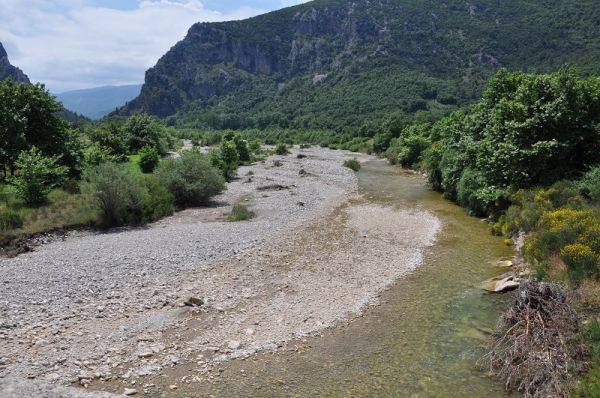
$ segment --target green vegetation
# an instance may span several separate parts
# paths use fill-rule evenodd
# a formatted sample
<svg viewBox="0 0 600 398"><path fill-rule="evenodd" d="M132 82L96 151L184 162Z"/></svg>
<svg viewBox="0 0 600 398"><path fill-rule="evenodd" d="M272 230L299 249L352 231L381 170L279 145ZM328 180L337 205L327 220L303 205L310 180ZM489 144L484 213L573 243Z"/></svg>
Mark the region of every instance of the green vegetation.
<svg viewBox="0 0 600 398"><path fill-rule="evenodd" d="M600 179L600 77L580 78L573 69L563 69L556 73L539 75L500 70L490 81L481 101L434 123L397 123L398 128L385 129L374 137L374 148L382 152L389 141L385 154L391 163L426 170L430 186L462 206L471 214L490 217L493 233L514 237L522 233L527 234L524 253L529 263L536 269L536 279L562 282L577 299L577 309L593 322L600 306L600 211L598 206ZM600 357L597 353L591 356L595 366L581 384L580 395L587 396L600 389L600 383L594 375L599 374ZM577 337L591 347L597 346L597 339L590 335ZM575 362L582 358L568 358Z"/></svg>
<svg viewBox="0 0 600 398"><path fill-rule="evenodd" d="M40 205L46 202L48 195L53 188L61 184L68 170L66 166L59 165L60 156L44 157L38 148L32 147L27 151L22 151L14 163L14 172L9 181L15 188L17 194L26 204L31 206Z"/></svg>
<svg viewBox="0 0 600 398"><path fill-rule="evenodd" d="M193 151L184 151L178 159L166 159L161 163L156 172L157 177L173 196L178 206L196 206L205 205L211 197L221 192L225 189L225 181L218 169L212 166L208 157Z"/></svg>
<svg viewBox="0 0 600 398"><path fill-rule="evenodd" d="M232 211L227 215L227 221L231 222L244 221L249 220L255 217L255 213L248 209L245 205L233 205Z"/></svg>
<svg viewBox="0 0 600 398"><path fill-rule="evenodd" d="M275 150L275 154L280 155L286 155L290 153L286 144L284 143L280 143L276 146Z"/></svg>
<svg viewBox="0 0 600 398"><path fill-rule="evenodd" d="M20 228L23 226L23 219L18 212L8 209L3 209L0 213L0 233L4 233L4 232Z"/></svg>
<svg viewBox="0 0 600 398"><path fill-rule="evenodd" d="M152 173L158 165L160 161L160 156L158 152L155 147L149 146L145 146L141 148L138 154L139 156L139 165L143 173Z"/></svg>
<svg viewBox="0 0 600 398"><path fill-rule="evenodd" d="M207 159L193 160L200 154L184 154L181 160L165 161L160 173L152 174L161 162L161 155L178 146L178 136L188 134L165 126L160 120L142 113L126 119L114 118L92 123L83 123L74 128L57 115L62 107L41 85L27 85L7 80L0 82L0 158L2 165L0 176L0 236L11 236L34 233L73 226L96 225L107 227L126 225L142 225L170 214L175 210L175 205L182 207L204 203L213 195L225 189L220 172L210 165ZM227 165L229 174L233 174L241 158L250 161L252 156L244 137L232 134L228 142L232 142L236 161Z"/></svg>
<svg viewBox="0 0 600 398"><path fill-rule="evenodd" d="M132 171L124 165L106 163L87 170L84 175L83 191L93 197L101 212L101 222L103 226L108 227L124 225L141 225L158 219L173 212L173 198L156 177L149 175L145 176Z"/></svg>
<svg viewBox="0 0 600 398"><path fill-rule="evenodd" d="M77 132L69 127L68 123L54 115L61 110L62 106L56 102L43 85L32 85L14 82L9 79L0 82L0 172L5 180L15 172L16 162L20 155L34 147L38 149L41 155L45 157L54 157L62 165L67 167L70 175L78 175L81 153L81 147L77 137Z"/></svg>
<svg viewBox="0 0 600 398"><path fill-rule="evenodd" d="M594 0L574 1L549 0L544 2L483 0L468 5L460 1L414 0L367 2L363 0L356 2L319 0L242 21L194 25L187 37L164 56L149 73L145 88L139 98L131 102L122 113L129 114L142 111L163 117L168 116L170 125L204 130L281 129L333 131L338 134L356 133L365 126L380 126L391 113L398 112L433 121L479 99L488 78L502 65L510 69L543 72L552 71L567 63L577 63L586 72L599 72L600 39L595 33L600 13ZM233 51L226 43L239 42L239 51ZM239 53L248 54L241 61Z"/></svg>
<svg viewBox="0 0 600 398"><path fill-rule="evenodd" d="M344 161L343 166L348 168L356 172L357 172L361 169L361 165L360 162L355 159L349 159Z"/></svg>

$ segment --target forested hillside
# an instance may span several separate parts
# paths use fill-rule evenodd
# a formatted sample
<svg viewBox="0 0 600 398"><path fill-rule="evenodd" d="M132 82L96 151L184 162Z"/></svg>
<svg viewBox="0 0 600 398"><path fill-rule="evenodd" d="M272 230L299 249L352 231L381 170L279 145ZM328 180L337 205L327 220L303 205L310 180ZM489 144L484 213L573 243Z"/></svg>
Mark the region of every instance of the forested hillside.
<svg viewBox="0 0 600 398"><path fill-rule="evenodd" d="M263 128L272 125L290 128L323 128L339 130L379 122L390 112L427 113L435 118L479 98L486 80L500 67L530 71L552 71L567 63L577 64L585 72L600 70L600 38L597 34L600 12L595 1L516 1L482 0L469 2L460 0L365 0L349 1L318 0L242 21L215 23L200 23L192 26L186 37L161 58L155 67L149 70L140 96L119 112L129 114L142 111L162 117L173 116L171 124L207 128Z"/></svg>

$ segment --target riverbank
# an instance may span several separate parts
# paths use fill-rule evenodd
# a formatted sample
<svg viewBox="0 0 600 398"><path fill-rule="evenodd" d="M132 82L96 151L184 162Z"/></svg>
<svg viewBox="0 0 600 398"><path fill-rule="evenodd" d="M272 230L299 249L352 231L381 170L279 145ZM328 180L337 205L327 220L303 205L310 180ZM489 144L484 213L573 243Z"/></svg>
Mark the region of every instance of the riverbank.
<svg viewBox="0 0 600 398"><path fill-rule="evenodd" d="M365 306L376 301L378 293L420 264L424 249L433 243L440 226L436 218L419 210L395 211L389 207L370 204L358 195L356 174L340 165L357 154L316 148L303 150L304 159L293 155L269 158L265 163L239 169L240 179L232 183L213 208L187 210L144 229L94 235L52 243L17 258L0 260L0 276L5 288L0 294L3 350L2 376L25 377L56 383L100 387L103 380L121 385L113 391L121 393L139 378L157 375L175 364L195 362L200 374L209 373L214 364L266 350L273 351L288 340L313 334L359 314ZM258 214L254 220L241 223L225 223L222 216L237 203L244 203ZM190 297L204 302L198 307L182 306Z"/></svg>

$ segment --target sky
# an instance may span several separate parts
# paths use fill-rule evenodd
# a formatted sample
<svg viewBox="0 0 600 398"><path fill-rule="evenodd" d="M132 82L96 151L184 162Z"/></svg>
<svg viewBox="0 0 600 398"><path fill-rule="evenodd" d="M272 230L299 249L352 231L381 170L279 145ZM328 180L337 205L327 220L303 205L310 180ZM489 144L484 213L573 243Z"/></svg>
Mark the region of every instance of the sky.
<svg viewBox="0 0 600 398"><path fill-rule="evenodd" d="M308 0L0 0L0 41L4 46L12 64L22 69L29 77L31 81L44 83L54 94L70 90L110 85L118 85L143 83L144 72L155 64L158 59L185 35L190 26L197 22L211 22L243 19L281 8L301 3Z"/></svg>

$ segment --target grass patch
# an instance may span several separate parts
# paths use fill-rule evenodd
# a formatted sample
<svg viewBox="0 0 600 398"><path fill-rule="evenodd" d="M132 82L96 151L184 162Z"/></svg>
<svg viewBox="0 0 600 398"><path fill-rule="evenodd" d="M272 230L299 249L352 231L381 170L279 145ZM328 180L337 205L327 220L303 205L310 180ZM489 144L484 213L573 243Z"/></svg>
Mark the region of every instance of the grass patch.
<svg viewBox="0 0 600 398"><path fill-rule="evenodd" d="M99 215L97 209L87 195L70 193L60 189L56 189L50 192L47 204L37 207L28 207L17 199L14 193L11 193L10 188L1 187L2 197L0 204L0 225L0 236L13 236L34 234L50 230L82 225L89 225L97 223Z"/></svg>
<svg viewBox="0 0 600 398"><path fill-rule="evenodd" d="M227 216L227 221L231 222L244 221L249 220L255 217L255 213L250 210L244 205L234 205L231 212Z"/></svg>
<svg viewBox="0 0 600 398"><path fill-rule="evenodd" d="M136 172L141 171L140 163L141 159L141 157L139 154L136 154L128 156L128 160L127 165L130 170Z"/></svg>
<svg viewBox="0 0 600 398"><path fill-rule="evenodd" d="M361 168L361 164L355 159L350 159L345 161L344 160L343 166L348 168L356 172L358 172Z"/></svg>

